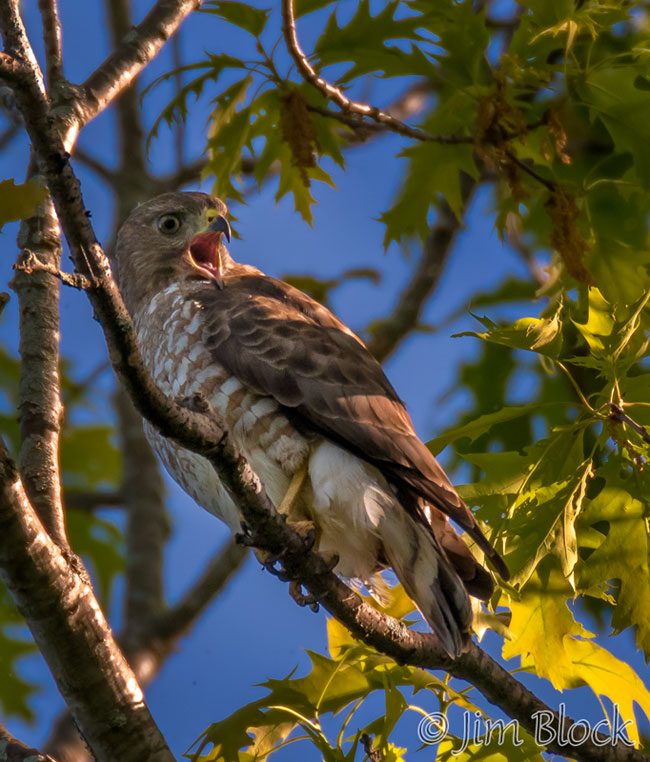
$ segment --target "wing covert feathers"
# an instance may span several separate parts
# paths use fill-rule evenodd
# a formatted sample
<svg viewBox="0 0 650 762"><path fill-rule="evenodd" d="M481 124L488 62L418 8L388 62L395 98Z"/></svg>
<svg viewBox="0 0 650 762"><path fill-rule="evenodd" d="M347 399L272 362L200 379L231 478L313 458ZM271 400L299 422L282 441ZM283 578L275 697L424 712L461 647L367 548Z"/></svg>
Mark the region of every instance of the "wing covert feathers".
<svg viewBox="0 0 650 762"><path fill-rule="evenodd" d="M275 397L298 428L309 431L316 430L380 469L391 483L408 498L403 502L417 505L417 500L423 499L449 516L472 537L504 580L509 576L505 564L484 536L472 513L459 497L435 458L417 436L407 411L378 363L356 336L327 309L294 287L264 275L254 268L236 264L226 273L224 290L219 290L208 284L202 285L191 295L203 309L207 331L205 339L216 361L257 393Z"/></svg>

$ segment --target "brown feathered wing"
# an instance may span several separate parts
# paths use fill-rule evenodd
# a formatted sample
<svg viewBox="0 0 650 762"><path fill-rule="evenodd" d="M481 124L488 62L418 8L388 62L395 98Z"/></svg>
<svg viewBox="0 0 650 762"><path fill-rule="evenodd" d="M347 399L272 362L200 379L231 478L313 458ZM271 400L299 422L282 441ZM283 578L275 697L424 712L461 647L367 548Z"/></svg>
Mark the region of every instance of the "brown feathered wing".
<svg viewBox="0 0 650 762"><path fill-rule="evenodd" d="M435 458L417 436L407 411L378 363L358 338L328 310L304 293L281 281L268 277L251 267L236 265L226 274L224 290L219 290L210 284L200 285L192 295L203 308L208 329L206 340L216 360L249 387L278 401L298 428L321 433L377 467L396 488L402 505L430 526L471 593L485 599L492 589L490 578L479 566L447 522L424 515L424 504L435 506L461 526L476 542L502 577L507 579L508 571L500 557L489 544L471 512L459 497Z"/></svg>

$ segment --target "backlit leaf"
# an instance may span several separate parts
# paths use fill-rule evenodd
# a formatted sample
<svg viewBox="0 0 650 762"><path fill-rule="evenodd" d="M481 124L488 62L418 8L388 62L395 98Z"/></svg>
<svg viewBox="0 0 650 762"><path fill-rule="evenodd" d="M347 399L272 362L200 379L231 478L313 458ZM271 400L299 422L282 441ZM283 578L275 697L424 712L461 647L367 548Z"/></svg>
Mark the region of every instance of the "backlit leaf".
<svg viewBox="0 0 650 762"><path fill-rule="evenodd" d="M8 222L17 220L26 219L34 215L38 206L47 198L47 191L44 185L34 180L30 180L22 184L15 184L13 179L0 181L0 228Z"/></svg>

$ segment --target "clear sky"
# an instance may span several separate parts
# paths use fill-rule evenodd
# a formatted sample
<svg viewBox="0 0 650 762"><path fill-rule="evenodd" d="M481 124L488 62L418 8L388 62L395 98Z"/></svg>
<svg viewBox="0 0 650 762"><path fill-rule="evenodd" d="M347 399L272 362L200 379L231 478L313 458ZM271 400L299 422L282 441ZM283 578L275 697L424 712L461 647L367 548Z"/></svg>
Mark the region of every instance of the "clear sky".
<svg viewBox="0 0 650 762"><path fill-rule="evenodd" d="M296 665L305 665L304 649L323 650L325 641L325 613L315 615L296 606L279 580L265 573L252 557L167 664L148 692L150 708L178 757L207 725L261 694L255 683L284 676ZM343 287L335 294L334 305L340 317L357 330L388 311L408 275L411 264L397 247L382 251L383 227L377 218L388 206L403 171L403 161L393 158L401 143L395 138L384 138L350 152L347 174L335 173L338 189L320 186L314 190L318 201L313 229L298 218L289 199L276 206L271 185L234 210L242 238L230 246L234 258L255 264L271 274L308 273L330 278L351 267L372 267L382 272L381 284L354 283ZM387 365L388 374L410 410L420 435L427 439L454 421L468 401L462 394L447 395L460 362L474 355L477 348L473 339L451 339L451 332L473 325L468 316L437 333L413 335ZM424 316L434 325L459 308L467 306L473 293L492 288L508 274L526 274L519 260L497 239L487 192L476 199L452 259ZM169 506L175 523L167 561L167 584L172 598L181 593L216 547L226 539L226 529L199 508L168 479ZM73 81L82 80L107 52L107 38L101 1L61 0L67 73ZM76 376L82 377L99 365L106 354L103 339L83 294L64 288L62 296L62 346ZM205 52L237 52L246 38L212 18L193 16L182 30L185 61L197 60ZM24 739L39 744L63 704L48 679L34 703L39 722L33 727L10 721L9 726ZM106 239L112 228L110 197L94 176L75 164L82 179L83 191L101 241ZM80 144L110 162L115 146L112 114L103 114L84 131ZM595 697L584 689L561 697L544 684L542 695L556 705L563 697L575 717L601 717ZM0 289L6 290L15 256L15 225L7 225L0 238ZM22 178L25 167L25 142L18 140L0 157L2 177ZM207 111L203 105L194 112L187 131L187 155L198 156L203 147ZM165 133L152 145L152 161L163 170L171 167L171 142ZM2 342L16 347L16 305L13 299L0 325ZM409 758L432 759L431 749L416 754L415 719L401 729L397 739L413 750ZM147 97L142 107L149 125L165 104L168 94L161 88ZM298 744L277 755L279 762L318 759L314 750ZM325 16L319 13L300 22L306 48ZM36 0L24 0L22 5L34 38L38 38ZM165 51L146 74L146 81L171 67L169 52ZM632 641L628 634L617 639L615 654L629 657ZM28 674L43 676L45 667L36 657L23 665ZM387 100L385 85L379 79L372 84L371 96ZM631 661L642 677L648 672L637 654ZM109 375L103 379L103 395L111 387ZM119 623L119 595L113 613ZM149 3L136 2L140 15Z"/></svg>

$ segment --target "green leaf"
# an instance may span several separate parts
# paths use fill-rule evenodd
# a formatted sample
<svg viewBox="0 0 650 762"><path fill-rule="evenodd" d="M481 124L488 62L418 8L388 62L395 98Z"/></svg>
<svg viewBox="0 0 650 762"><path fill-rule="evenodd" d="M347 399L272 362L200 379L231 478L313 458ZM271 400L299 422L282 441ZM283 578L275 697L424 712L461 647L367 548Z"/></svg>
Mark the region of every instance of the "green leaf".
<svg viewBox="0 0 650 762"><path fill-rule="evenodd" d="M400 47L388 45L389 40L408 40L412 42L422 39L417 30L422 26L423 18L417 15L395 17L400 4L397 0L387 3L376 16L372 16L370 0L361 0L352 19L342 27L338 25L336 12L332 13L315 49L321 66L351 61L353 64L339 81L345 81L373 71L380 71L385 76L417 75L432 78L436 75L434 62L413 45L406 52Z"/></svg>
<svg viewBox="0 0 650 762"><path fill-rule="evenodd" d="M484 726L479 725L480 743L469 743L463 751L459 751L467 740L452 736L445 737L438 746L436 756L436 762L543 762L544 758L540 749L529 734L513 721L509 722L486 720Z"/></svg>
<svg viewBox="0 0 650 762"><path fill-rule="evenodd" d="M640 192L624 193L625 186L599 185L587 195L586 201L593 232L593 245L586 255L586 263L604 297L612 304L633 304L650 289L650 249L648 242L645 215L648 204L647 194Z"/></svg>
<svg viewBox="0 0 650 762"><path fill-rule="evenodd" d="M243 201L242 191L234 183L240 174L242 154L249 140L251 129L252 107L248 106L238 111L229 111L229 120L224 123L225 113L219 116L219 128L212 133L208 141L208 162L204 171L204 176L214 176L213 194L222 198Z"/></svg>
<svg viewBox="0 0 650 762"><path fill-rule="evenodd" d="M248 3L240 2L233 0L211 0L200 9L204 12L211 13L219 16L230 23L243 29L256 37L260 36L264 30L270 13L269 10L256 8Z"/></svg>
<svg viewBox="0 0 650 762"><path fill-rule="evenodd" d="M435 456L450 443L465 437L471 442L484 433L490 430L495 424L507 422L538 411L540 406L536 402L525 405L505 407L493 413L485 414L468 423L449 429L443 434L428 442L427 446Z"/></svg>
<svg viewBox="0 0 650 762"><path fill-rule="evenodd" d="M487 85L493 80L486 58L486 52L490 37L485 21L485 12L477 12L471 0L438 0L434 3L424 0L409 0L409 6L422 13L422 25L437 38L439 47L446 51L442 54L436 53L435 57L439 64L440 71L437 76L452 90L480 84Z"/></svg>
<svg viewBox="0 0 650 762"><path fill-rule="evenodd" d="M0 229L8 222L29 218L34 215L38 207L47 197L47 190L42 184L34 180L30 180L25 183L16 185L13 179L8 179L0 182Z"/></svg>
<svg viewBox="0 0 650 762"><path fill-rule="evenodd" d="M222 73L228 69L239 69L246 68L244 62L237 58L224 54L219 55L209 55L207 60L194 64L184 66L161 75L145 88L141 97L143 98L153 89L164 82L188 71L202 71L199 75L181 87L156 119L147 138L147 148L157 135L162 124L170 125L176 120L184 121L188 113L188 102L191 96L197 99L202 95L205 85L209 82L217 83Z"/></svg>
<svg viewBox="0 0 650 762"><path fill-rule="evenodd" d="M558 357L562 346L562 328L559 309L549 318L523 318L516 321L511 326L499 326L487 317L473 316L480 322L488 328L488 332L462 332L454 335L454 337L470 336L514 348L530 350L551 357Z"/></svg>
<svg viewBox="0 0 650 762"><path fill-rule="evenodd" d="M616 604L613 613L612 624L615 631L619 632L630 626L634 627L638 646L645 652L646 659L650 658L650 571L648 561L650 547L647 522L648 505L646 496L637 496L633 475L624 480L621 475L621 464L612 459L606 466L598 471L598 476L606 479L606 484L596 498L590 502L580 521L581 526L598 526L602 543L582 563L579 574L579 585L584 588L606 586L613 581L617 581Z"/></svg>
<svg viewBox="0 0 650 762"><path fill-rule="evenodd" d="M401 155L409 160L409 168L406 178L392 207L381 215L380 219L386 226L384 245L410 237L418 237L424 241L429 233L429 212L443 196L459 220L462 215L461 171L473 177L477 176L472 147L468 145L442 145L434 143L424 142L406 149Z"/></svg>
<svg viewBox="0 0 650 762"><path fill-rule="evenodd" d="M484 474L477 474L475 483L459 487L459 493L466 502L480 505L478 516L493 528L490 540L500 548L511 574L511 585L525 585L541 561L549 554L561 555L561 545L557 546L557 534L563 531L565 518L570 531L584 499L585 475L591 464L584 454L583 433L580 426L555 430L550 437L527 448L524 453L503 452L495 453L463 453L462 458L479 467ZM572 538L567 535L567 545Z"/></svg>
<svg viewBox="0 0 650 762"><path fill-rule="evenodd" d="M121 455L113 440L114 432L110 426L91 425L67 427L62 437L61 460L61 469L66 485L77 488L93 489L98 487L117 486L121 475Z"/></svg>
<svg viewBox="0 0 650 762"><path fill-rule="evenodd" d="M300 18L300 17L321 9L331 4L334 0L296 0L295 5L295 12L296 18Z"/></svg>
<svg viewBox="0 0 650 762"><path fill-rule="evenodd" d="M650 188L650 101L646 92L635 87L635 81L639 73L638 67L630 66L616 66L609 62L598 67L593 67L578 86L578 90L585 103L589 107L592 119L600 119L608 131L618 152L629 152L634 160L633 167L636 175L646 188Z"/></svg>
<svg viewBox="0 0 650 762"><path fill-rule="evenodd" d="M100 598L104 604L108 604L112 585L116 577L124 571L125 564L124 551L124 541L121 531L111 522L91 513L82 511L69 511L66 518L67 527L71 545L76 553L84 558L89 564L94 572L97 583Z"/></svg>
<svg viewBox="0 0 650 762"><path fill-rule="evenodd" d="M612 334L615 323L612 307L603 297L597 288L588 289L589 297L588 318L584 324L574 320L573 323L585 339L589 347L591 354L597 357L610 356L612 349Z"/></svg>

